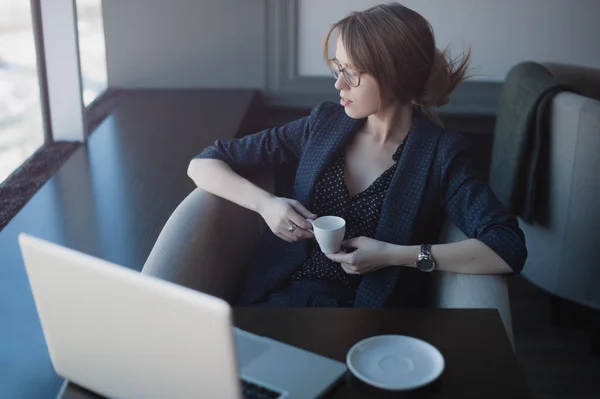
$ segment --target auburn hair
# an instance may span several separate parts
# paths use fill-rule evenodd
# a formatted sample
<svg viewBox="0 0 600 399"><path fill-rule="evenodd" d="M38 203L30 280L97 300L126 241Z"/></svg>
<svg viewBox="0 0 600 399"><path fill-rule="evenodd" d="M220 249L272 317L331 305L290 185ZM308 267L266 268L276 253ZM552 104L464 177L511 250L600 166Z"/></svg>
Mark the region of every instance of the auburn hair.
<svg viewBox="0 0 600 399"><path fill-rule="evenodd" d="M450 100L450 93L466 78L470 57L470 48L460 58L450 59L448 47L442 51L436 47L433 29L429 22L418 13L398 3L390 3L375 6L365 10L352 12L339 21L331 25L325 37L323 52L324 59L329 60L329 43L332 33L337 30L348 55L350 65L360 73L368 73L378 82L382 108L397 102L404 104L411 103L420 107L435 122L442 125L440 119L431 108L447 104Z"/></svg>

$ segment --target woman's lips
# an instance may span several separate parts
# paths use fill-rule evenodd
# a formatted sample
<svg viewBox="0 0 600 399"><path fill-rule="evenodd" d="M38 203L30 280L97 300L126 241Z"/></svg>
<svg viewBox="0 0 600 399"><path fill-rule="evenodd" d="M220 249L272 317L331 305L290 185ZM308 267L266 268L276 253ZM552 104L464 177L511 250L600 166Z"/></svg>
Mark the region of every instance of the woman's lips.
<svg viewBox="0 0 600 399"><path fill-rule="evenodd" d="M345 107L351 105L353 102L342 97L341 98L340 102L341 104L341 105Z"/></svg>

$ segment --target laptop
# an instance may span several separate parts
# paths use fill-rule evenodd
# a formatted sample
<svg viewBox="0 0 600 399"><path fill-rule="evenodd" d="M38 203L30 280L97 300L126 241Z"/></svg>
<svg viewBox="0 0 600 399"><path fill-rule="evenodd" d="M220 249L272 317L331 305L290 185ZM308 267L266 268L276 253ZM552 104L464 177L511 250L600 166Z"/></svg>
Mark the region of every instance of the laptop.
<svg viewBox="0 0 600 399"><path fill-rule="evenodd" d="M53 367L58 375L89 390L109 398L287 398L313 398L324 395L346 372L345 364L266 337L256 335L233 327L231 306L224 300L153 277L25 234L19 234L19 242L32 292Z"/></svg>

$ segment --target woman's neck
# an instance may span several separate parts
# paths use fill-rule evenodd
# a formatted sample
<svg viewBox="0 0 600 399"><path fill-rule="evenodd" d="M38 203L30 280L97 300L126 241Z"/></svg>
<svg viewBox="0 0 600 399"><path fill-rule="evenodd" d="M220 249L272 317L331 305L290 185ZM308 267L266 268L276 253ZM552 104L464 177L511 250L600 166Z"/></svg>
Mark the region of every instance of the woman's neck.
<svg viewBox="0 0 600 399"><path fill-rule="evenodd" d="M397 105L391 106L375 114L368 116L365 126L365 130L368 134L373 135L376 142L383 145L389 142L401 142L406 136L411 128L412 122L413 112L411 103L404 105Z"/></svg>

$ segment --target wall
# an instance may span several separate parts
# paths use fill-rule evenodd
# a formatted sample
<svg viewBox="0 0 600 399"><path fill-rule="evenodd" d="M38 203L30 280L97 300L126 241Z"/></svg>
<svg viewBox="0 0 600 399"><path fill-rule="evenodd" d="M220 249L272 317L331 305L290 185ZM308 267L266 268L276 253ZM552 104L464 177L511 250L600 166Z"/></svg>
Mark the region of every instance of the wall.
<svg viewBox="0 0 600 399"><path fill-rule="evenodd" d="M103 0L103 12L106 40L108 83L110 87L135 88L265 88L266 51L265 37L266 31L265 0Z"/></svg>
<svg viewBox="0 0 600 399"><path fill-rule="evenodd" d="M103 0L109 86L129 88L231 88L268 89L267 101L275 105L309 107L321 101L338 99L328 72L321 58L322 39L327 26L350 11L364 9L385 0L237 0ZM404 4L423 14L433 24L439 48L451 44L455 55L470 43L473 50L471 67L476 75L454 92L451 105L443 108L445 112L495 113L501 82L509 69L519 61L530 60L568 62L600 68L600 54L594 41L600 37L600 24L596 19L600 12L600 0L403 0Z"/></svg>
<svg viewBox="0 0 600 399"><path fill-rule="evenodd" d="M600 68L600 54L598 43L600 36L600 1L594 0L433 0L402 0L401 3L422 14L434 27L438 47L442 48L451 43L454 55L460 54L464 45L472 45L472 67L477 76L473 77L472 81L502 81L512 65L525 60L565 62ZM313 76L329 75L329 71L322 61L321 48L324 33L329 25L353 10L361 10L383 2L383 0L299 0L299 17L298 42L299 46L298 71L300 75Z"/></svg>

